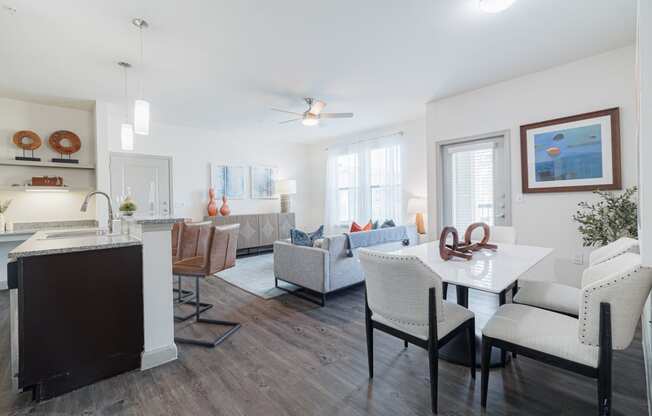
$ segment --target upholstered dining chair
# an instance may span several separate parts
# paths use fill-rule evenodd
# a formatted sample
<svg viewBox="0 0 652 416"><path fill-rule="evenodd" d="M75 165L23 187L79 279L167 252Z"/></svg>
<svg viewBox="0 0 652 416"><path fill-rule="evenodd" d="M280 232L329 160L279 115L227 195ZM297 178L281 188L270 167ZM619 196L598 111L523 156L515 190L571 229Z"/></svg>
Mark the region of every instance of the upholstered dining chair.
<svg viewBox="0 0 652 416"><path fill-rule="evenodd" d="M437 414L438 360L438 349L459 334L466 333L469 351L471 377L475 379L475 323L474 314L462 306L442 301L441 278L416 256L389 254L365 249L361 249L358 254L365 276L366 283L365 302L365 317L369 372L369 377L373 379L373 329L378 330L404 340L406 346L410 343L427 350L430 372L431 411Z"/></svg>
<svg viewBox="0 0 652 416"><path fill-rule="evenodd" d="M175 337L175 342L192 344L209 347L213 347L224 341L230 335L239 329L240 323L203 318L201 314L212 308L213 304L201 302L200 297L200 287L199 280L220 271L235 265L239 224L215 227L209 221L204 223L186 224L182 227L179 254L180 259L173 264L173 275L180 277L189 277L195 279L195 286L194 297L191 301L182 299L179 303L195 305L195 311L185 316L175 316L175 320L184 321L194 317L196 323L203 323L217 325L230 326L229 330L214 340L209 341L187 338Z"/></svg>
<svg viewBox="0 0 652 416"><path fill-rule="evenodd" d="M632 341L643 307L652 287L652 269L641 266L640 254L626 253L586 269L582 276L581 303L578 318L530 306L515 303L503 305L483 328L481 405L486 408L491 348L495 347L518 353L533 359L586 376L597 379L599 415L611 415L612 399L611 375L612 371L612 351L626 349Z"/></svg>
<svg viewBox="0 0 652 416"><path fill-rule="evenodd" d="M505 244L516 244L516 229L511 226L491 226L490 229L490 242L498 244L502 243ZM478 228L473 231L472 236L472 241L479 241L482 237L482 228ZM444 282L443 285L443 298L447 299L448 283Z"/></svg>
<svg viewBox="0 0 652 416"><path fill-rule="evenodd" d="M574 286L560 283L545 281L530 281L521 288L520 287L513 300L513 302L537 307L554 311L576 317L579 315L579 309L581 289ZM589 267L594 266L628 252L638 253L639 241L633 238L623 237L591 252L589 256Z"/></svg>

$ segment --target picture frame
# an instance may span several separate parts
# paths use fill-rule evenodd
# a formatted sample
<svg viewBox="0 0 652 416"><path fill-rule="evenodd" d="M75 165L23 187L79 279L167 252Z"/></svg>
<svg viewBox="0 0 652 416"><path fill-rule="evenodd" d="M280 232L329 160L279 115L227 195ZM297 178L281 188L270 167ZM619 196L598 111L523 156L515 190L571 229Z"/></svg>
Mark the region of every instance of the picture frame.
<svg viewBox="0 0 652 416"><path fill-rule="evenodd" d="M217 197L220 198L224 195L230 199L246 199L247 195L247 191L246 187L247 181L247 168L244 166L234 166L215 164L211 164L211 185L214 189Z"/></svg>
<svg viewBox="0 0 652 416"><path fill-rule="evenodd" d="M275 195L274 184L276 177L277 169L273 167L263 166L251 166L251 171L250 175L251 181L251 199L277 199L278 195Z"/></svg>
<svg viewBox="0 0 652 416"><path fill-rule="evenodd" d="M521 150L522 193L572 192L622 189L620 137L620 124L619 107L559 118L520 126Z"/></svg>

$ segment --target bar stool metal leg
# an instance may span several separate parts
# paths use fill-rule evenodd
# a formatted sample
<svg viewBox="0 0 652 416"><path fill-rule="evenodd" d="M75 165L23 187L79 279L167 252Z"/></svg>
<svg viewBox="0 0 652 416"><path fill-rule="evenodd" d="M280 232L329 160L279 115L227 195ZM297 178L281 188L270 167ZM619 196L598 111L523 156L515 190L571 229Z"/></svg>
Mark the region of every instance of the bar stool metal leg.
<svg viewBox="0 0 652 416"><path fill-rule="evenodd" d="M175 342L196 345L212 348L218 345L239 329L241 325L239 323L235 322L226 321L202 318L201 315L206 309L202 309L202 305L210 305L211 308L213 305L200 302L199 281L199 276L195 276L196 281L195 284L195 298L194 302L195 306L195 312L190 316L195 316L196 320L196 323L203 323L231 327L228 331L213 340L209 341L187 338L175 337Z"/></svg>

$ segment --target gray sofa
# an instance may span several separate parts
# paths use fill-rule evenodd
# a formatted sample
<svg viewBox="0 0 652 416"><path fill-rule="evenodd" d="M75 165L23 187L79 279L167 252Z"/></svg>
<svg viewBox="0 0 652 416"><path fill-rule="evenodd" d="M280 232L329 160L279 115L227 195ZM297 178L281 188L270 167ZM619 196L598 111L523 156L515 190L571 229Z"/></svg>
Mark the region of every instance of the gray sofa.
<svg viewBox="0 0 652 416"><path fill-rule="evenodd" d="M274 242L274 270L277 288L279 280L291 283L318 294L320 299L316 300L298 291L293 294L311 301L325 305L325 294L357 284L364 281L362 269L356 255L357 249L352 249L353 257L348 256L348 246L347 236L342 234L328 236L316 242L315 247L296 246L286 240ZM367 247L390 251L398 249L404 245L401 241L396 241ZM405 226L410 245L418 245L418 236L415 225ZM377 229L365 233L387 233L389 229Z"/></svg>

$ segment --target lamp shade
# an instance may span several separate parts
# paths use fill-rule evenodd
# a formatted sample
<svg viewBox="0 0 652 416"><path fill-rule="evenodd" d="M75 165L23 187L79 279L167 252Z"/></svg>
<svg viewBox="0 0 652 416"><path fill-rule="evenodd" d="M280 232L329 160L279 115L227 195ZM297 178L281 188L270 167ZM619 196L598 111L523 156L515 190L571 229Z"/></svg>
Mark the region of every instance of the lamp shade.
<svg viewBox="0 0 652 416"><path fill-rule="evenodd" d="M134 105L134 130L136 134L143 135L149 135L150 115L150 106L148 101L142 100L135 100Z"/></svg>
<svg viewBox="0 0 652 416"><path fill-rule="evenodd" d="M284 195L296 194L296 180L290 179L285 179L283 180L279 180L275 182L275 189L277 194Z"/></svg>
<svg viewBox="0 0 652 416"><path fill-rule="evenodd" d="M121 149L127 151L134 150L134 136L132 124L124 123L121 126Z"/></svg>
<svg viewBox="0 0 652 416"><path fill-rule="evenodd" d="M424 198L411 198L408 200L408 204L407 208L408 214L413 214L422 213L426 211L427 210L426 203L426 199Z"/></svg>

